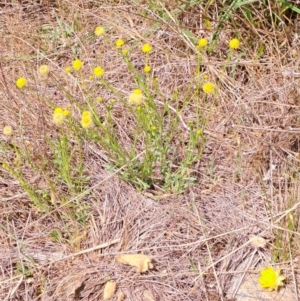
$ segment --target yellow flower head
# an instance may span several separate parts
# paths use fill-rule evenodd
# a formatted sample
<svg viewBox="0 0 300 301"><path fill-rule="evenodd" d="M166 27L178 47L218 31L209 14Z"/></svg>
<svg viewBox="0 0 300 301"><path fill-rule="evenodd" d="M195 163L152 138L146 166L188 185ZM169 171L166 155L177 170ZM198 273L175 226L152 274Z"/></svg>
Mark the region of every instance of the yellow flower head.
<svg viewBox="0 0 300 301"><path fill-rule="evenodd" d="M94 68L93 73L95 76L96 77L100 77L104 75L104 70L99 66L98 66Z"/></svg>
<svg viewBox="0 0 300 301"><path fill-rule="evenodd" d="M141 90L140 89L136 89L129 95L128 99L128 103L132 105L137 105L137 106L141 104L142 104L144 96L143 95Z"/></svg>
<svg viewBox="0 0 300 301"><path fill-rule="evenodd" d="M94 125L91 112L87 111L84 111L82 114L81 123L82 127L87 129L92 127Z"/></svg>
<svg viewBox="0 0 300 301"><path fill-rule="evenodd" d="M214 93L215 91L215 86L210 82L208 82L204 84L203 87L202 86L204 92L208 94Z"/></svg>
<svg viewBox="0 0 300 301"><path fill-rule="evenodd" d="M98 97L96 98L99 103L102 103L103 102L103 98L102 97Z"/></svg>
<svg viewBox="0 0 300 301"><path fill-rule="evenodd" d="M151 72L151 67L149 65L145 65L144 68L144 72L148 73Z"/></svg>
<svg viewBox="0 0 300 301"><path fill-rule="evenodd" d="M99 36L104 34L105 33L105 29L102 27L99 26L95 28L94 33L96 36Z"/></svg>
<svg viewBox="0 0 300 301"><path fill-rule="evenodd" d="M207 39L203 38L201 38L200 40L199 38L198 45L201 49L202 48L206 47L208 43Z"/></svg>
<svg viewBox="0 0 300 301"><path fill-rule="evenodd" d="M149 53L152 49L151 45L149 44L144 44L142 47L142 52L145 53Z"/></svg>
<svg viewBox="0 0 300 301"><path fill-rule="evenodd" d="M270 291L275 290L277 291L279 286L283 286L284 285L283 282L285 279L285 277L280 275L280 269L278 269L274 270L272 267L268 266L267 268L260 271L261 276L260 276L258 280L262 288L268 288Z"/></svg>
<svg viewBox="0 0 300 301"><path fill-rule="evenodd" d="M65 71L66 73L70 73L71 72L71 68L72 67L69 66L65 67Z"/></svg>
<svg viewBox="0 0 300 301"><path fill-rule="evenodd" d="M230 40L229 44L229 48L232 49L238 49L239 47L239 40L235 38L234 38Z"/></svg>
<svg viewBox="0 0 300 301"><path fill-rule="evenodd" d="M53 113L53 122L58 125L62 123L64 120L66 116L63 109L59 107L55 108L55 109Z"/></svg>
<svg viewBox="0 0 300 301"><path fill-rule="evenodd" d="M5 126L3 129L3 134L6 136L11 136L13 131L12 127L10 126Z"/></svg>
<svg viewBox="0 0 300 301"><path fill-rule="evenodd" d="M63 111L63 115L65 116L69 116L70 112L69 110L65 109Z"/></svg>
<svg viewBox="0 0 300 301"><path fill-rule="evenodd" d="M157 130L157 127L154 125L151 126L151 131L153 131L153 132Z"/></svg>
<svg viewBox="0 0 300 301"><path fill-rule="evenodd" d="M18 78L16 82L16 86L20 89L21 89L27 85L27 80L23 77L19 77L21 78Z"/></svg>
<svg viewBox="0 0 300 301"><path fill-rule="evenodd" d="M128 49L123 49L122 51L123 55L127 55L129 51Z"/></svg>
<svg viewBox="0 0 300 301"><path fill-rule="evenodd" d="M115 44L116 44L116 47L119 48L123 46L125 42L124 41L123 39L118 39Z"/></svg>
<svg viewBox="0 0 300 301"><path fill-rule="evenodd" d="M83 66L83 62L81 60L77 59L73 61L72 65L75 70L79 71Z"/></svg>
<svg viewBox="0 0 300 301"><path fill-rule="evenodd" d="M45 75L44 76L49 74L50 70L48 65L41 65L39 68L39 72L41 75Z"/></svg>

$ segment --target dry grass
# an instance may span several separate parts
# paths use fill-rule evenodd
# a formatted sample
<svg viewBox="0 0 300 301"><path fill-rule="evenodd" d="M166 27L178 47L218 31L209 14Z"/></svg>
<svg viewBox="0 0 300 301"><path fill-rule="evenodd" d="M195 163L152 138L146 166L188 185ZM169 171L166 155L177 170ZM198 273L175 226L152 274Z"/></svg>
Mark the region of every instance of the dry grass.
<svg viewBox="0 0 300 301"><path fill-rule="evenodd" d="M174 194L156 189L140 192L118 178L118 172L112 173L103 167L110 161L106 153L96 145L82 141L84 174L90 177L89 185L83 185L82 191L71 195L66 204L64 200L65 186L58 183L54 191L41 172L25 165L21 168L26 179L36 190L49 192L56 208L46 213L36 207L15 179L4 168L0 168L0 242L0 300L102 300L103 286L108 279L116 280L118 292L123 292L128 300L149 300L143 297L144 291L151 291L154 300L249 300L239 296L239 288L245 275L257 275L260 268L272 263L277 263L287 278L286 287L292 291L296 301L299 288L299 146L299 73L300 34L290 21L281 26L259 19L276 7L249 6L253 15L252 23L238 9L231 19L225 21L213 52L203 56L202 72L220 87L211 119L205 131L207 139L203 155L193 168L198 183L181 193ZM56 79L63 82L68 76L61 71L74 60L75 52L79 52L87 65L99 60L104 65L109 80L120 91L128 95L135 87L132 74L128 73L120 56L115 52L107 50L107 45L99 40L89 39L95 27L103 24L108 27L111 41L123 37L141 43L150 42L154 50L151 59L152 68L167 99L171 98L175 87L183 93L190 82L197 64L197 57L192 43L181 29L185 26L197 37L204 36L211 40L217 27L222 5L217 3L209 7L201 3L176 13L177 1L169 1L165 8L156 0L151 10L147 1L120 3L106 1L106 5L84 0L75 2L63 1L45 1L41 4L3 3L0 14L1 56L0 76L1 112L0 128L10 124L17 133L15 138L18 146L25 149L35 163L45 167L52 158L47 140L56 134L56 127L51 123L52 111L43 100L43 95L59 106L66 106L68 101L63 93L50 85L45 89L36 76L36 70L41 63L47 63L60 77ZM114 260L118 253L144 253L153 258L155 269L139 275L130 266L123 266ZM233 54L224 71L228 41L236 34L241 40L241 49ZM15 88L15 79L21 76L31 78L30 89L39 92L25 95ZM132 126L128 117L117 104L114 113L116 124L123 129ZM267 247L258 250L248 241L251 235L263 236L267 242ZM133 64L139 71L144 67L143 58L138 49L132 52ZM182 112L182 118L186 123L195 117L196 104ZM199 15L200 11L211 20L212 30L206 30ZM72 215L72 210L86 216L81 224L67 217ZM1 153L0 159L14 161L15 157L6 157ZM0 136L2 143L9 143L6 137ZM262 298L258 288L255 301ZM75 30L68 35L65 31L70 27ZM266 46L259 56L260 45ZM106 101L113 96L104 94ZM74 144L75 152L82 156Z"/></svg>

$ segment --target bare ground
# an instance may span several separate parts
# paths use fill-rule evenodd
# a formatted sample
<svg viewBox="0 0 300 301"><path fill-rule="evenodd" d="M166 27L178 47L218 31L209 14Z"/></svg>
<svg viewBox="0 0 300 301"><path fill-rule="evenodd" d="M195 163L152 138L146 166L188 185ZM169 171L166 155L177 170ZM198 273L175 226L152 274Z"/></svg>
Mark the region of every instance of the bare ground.
<svg viewBox="0 0 300 301"><path fill-rule="evenodd" d="M77 202L87 207L90 218L85 228L61 218L65 209L59 200L63 189L55 196L58 204L57 210L45 215L31 207L31 202L17 182L0 169L1 242L0 253L0 295L2 300L102 300L103 286L108 279L115 279L118 291L123 292L128 300L146 300L145 291L151 291L154 300L236 300L244 275L258 275L258 270L272 262L271 250L275 248L276 231L280 231L283 244L290 245L287 259L279 265L287 279L287 286L294 294L291 300L297 300L299 269L298 263L299 173L299 41L295 28L291 37L284 32L256 31L255 35L239 28L241 36L252 38L256 43L244 42L245 56L234 54L227 66L228 76L221 76L224 64L224 48L233 34L232 28L223 31L214 53L203 58L204 69L212 81L219 82L219 95L206 134L208 139L203 156L194 169L198 184L175 196L154 191L138 192L115 175L105 170L104 165L107 161L105 153L94 145L85 145L85 167L91 177L91 189L86 193L75 197ZM114 53L107 52L104 45L96 41L80 45L96 25L110 24L112 42L121 36L136 39L144 36L145 31L150 31L147 40L153 44L152 66L167 97L175 86L184 89L192 77L196 64L195 55L174 24L160 23L157 30L152 28L159 16L150 12L147 19L141 16L141 8L126 4L98 7L89 1L73 3L65 1L59 13L62 20L69 21L77 12L78 31L69 38L60 35L57 39L40 39L38 28L43 24L57 25L50 6L34 13L19 4L4 5L0 14L1 34L5 40L1 47L1 127L9 123L18 130L21 111L24 131L35 150L44 150L43 134L56 130L51 124L51 111L40 101L33 98L25 99L14 87L15 78L25 73L28 78L43 59L38 54L41 47L45 50L47 60L57 72L74 59L70 47L80 48L87 64L99 54L112 82L121 90L128 92L134 88L131 76L124 71L121 59ZM115 254L123 253L145 253L154 260L154 269L144 274L137 274L133 268L115 262ZM181 18L191 26L195 35L211 38L213 32L206 32L197 27L197 14L191 11ZM262 249L255 248L249 241L251 234L266 238L267 246ZM44 92L60 106L68 103L52 88ZM16 273L19 262L31 268L31 277ZM39 187L43 186L43 179L29 171L26 175ZM266 45L264 56L256 58L259 40ZM116 119L122 126L127 118L116 110ZM143 66L138 50L134 56L136 66ZM186 122L194 113L192 108L182 115ZM289 231L288 220L292 217L296 226ZM59 234L59 240L50 239L55 228ZM263 300L258 290L254 300ZM293 244L288 238L288 231L293 234Z"/></svg>

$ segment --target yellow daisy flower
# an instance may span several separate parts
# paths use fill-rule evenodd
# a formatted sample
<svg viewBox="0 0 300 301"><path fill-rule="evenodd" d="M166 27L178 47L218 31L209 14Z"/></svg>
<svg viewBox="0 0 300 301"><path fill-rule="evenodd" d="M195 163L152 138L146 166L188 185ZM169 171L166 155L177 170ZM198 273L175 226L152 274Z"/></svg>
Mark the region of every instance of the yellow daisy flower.
<svg viewBox="0 0 300 301"><path fill-rule="evenodd" d="M72 65L75 70L79 71L83 66L83 62L81 60L77 59L73 61Z"/></svg>
<svg viewBox="0 0 300 301"><path fill-rule="evenodd" d="M232 49L238 49L239 47L239 43L240 43L238 39L234 38L230 40L229 44L229 48Z"/></svg>
<svg viewBox="0 0 300 301"><path fill-rule="evenodd" d="M95 28L94 33L96 36L99 36L104 34L105 33L105 29L103 27L99 26Z"/></svg>
<svg viewBox="0 0 300 301"><path fill-rule="evenodd" d="M142 52L145 53L149 53L152 49L151 45L147 43L148 44L144 44L142 47Z"/></svg>
<svg viewBox="0 0 300 301"><path fill-rule="evenodd" d="M268 288L270 291L275 290L277 291L279 286L283 286L284 285L283 281L285 280L285 277L280 275L280 269L276 269L276 270L269 266L267 268L260 271L261 276L260 276L258 280L262 288Z"/></svg>
<svg viewBox="0 0 300 301"><path fill-rule="evenodd" d="M202 48L206 47L208 43L207 39L203 38L201 38L200 40L199 38L198 45L201 49Z"/></svg>
<svg viewBox="0 0 300 301"><path fill-rule="evenodd" d="M70 73L71 71L71 67L70 66L66 66L68 67L64 67L66 68L64 69L66 73Z"/></svg>
<svg viewBox="0 0 300 301"><path fill-rule="evenodd" d="M81 123L82 127L87 129L92 127L94 125L91 112L87 111L86 111L82 112L82 114Z"/></svg>
<svg viewBox="0 0 300 301"><path fill-rule="evenodd" d="M104 70L99 66L98 66L94 68L93 73L95 76L96 77L100 77L104 75Z"/></svg>
<svg viewBox="0 0 300 301"><path fill-rule="evenodd" d="M54 109L53 116L53 122L58 125L62 123L64 120L66 116L64 113L64 110L60 107L58 107Z"/></svg>
<svg viewBox="0 0 300 301"><path fill-rule="evenodd" d="M6 136L11 136L13 131L12 127L10 126L5 126L3 129L3 134Z"/></svg>
<svg viewBox="0 0 300 301"><path fill-rule="evenodd" d="M215 86L210 82L208 82L204 84L203 87L202 86L204 92L208 94L214 93L215 91Z"/></svg>
<svg viewBox="0 0 300 301"><path fill-rule="evenodd" d="M18 78L16 82L16 86L20 89L24 88L27 84L27 80L23 77L19 77L21 78Z"/></svg>
<svg viewBox="0 0 300 301"><path fill-rule="evenodd" d="M140 89L136 89L129 95L128 99L128 103L132 105L137 105L137 106L142 104L144 96L143 95L141 90Z"/></svg>
<svg viewBox="0 0 300 301"><path fill-rule="evenodd" d="M148 73L151 72L151 67L148 65L147 64L144 68L144 72Z"/></svg>
<svg viewBox="0 0 300 301"><path fill-rule="evenodd" d="M125 42L124 41L123 39L118 39L115 44L116 44L116 47L119 48L123 46Z"/></svg>

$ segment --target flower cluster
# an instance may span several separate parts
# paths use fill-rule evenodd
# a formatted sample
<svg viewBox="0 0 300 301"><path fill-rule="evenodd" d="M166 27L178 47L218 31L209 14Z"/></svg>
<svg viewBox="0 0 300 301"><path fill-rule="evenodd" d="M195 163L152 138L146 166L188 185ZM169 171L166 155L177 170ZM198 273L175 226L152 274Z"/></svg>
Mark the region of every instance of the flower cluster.
<svg viewBox="0 0 300 301"><path fill-rule="evenodd" d="M83 111L82 113L81 124L83 128L87 129L93 127L94 124L93 121L92 113L89 111Z"/></svg>
<svg viewBox="0 0 300 301"><path fill-rule="evenodd" d="M129 95L128 99L128 103L132 105L137 105L137 106L142 104L144 96L143 95L141 90L140 89L136 89Z"/></svg>
<svg viewBox="0 0 300 301"><path fill-rule="evenodd" d="M56 107L53 113L53 122L58 125L61 124L70 113L69 110L63 109L61 107L57 107L57 109Z"/></svg>

